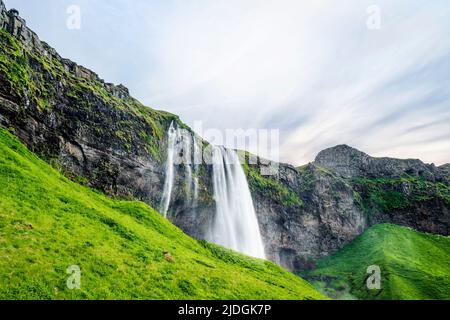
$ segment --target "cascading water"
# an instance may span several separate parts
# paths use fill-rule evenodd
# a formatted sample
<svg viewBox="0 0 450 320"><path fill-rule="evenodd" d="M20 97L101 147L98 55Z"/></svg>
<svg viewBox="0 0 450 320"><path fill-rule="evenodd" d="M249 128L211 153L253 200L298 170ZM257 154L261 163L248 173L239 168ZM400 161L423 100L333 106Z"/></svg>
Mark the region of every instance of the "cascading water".
<svg viewBox="0 0 450 320"><path fill-rule="evenodd" d="M172 122L167 133L168 139L167 158L165 172L165 179L163 193L161 200L160 210L164 217L167 217L173 192L176 175L176 166L180 165L184 166L185 174L186 197L193 203L196 202L198 195L198 182L197 177L193 177L193 172L192 167L195 162L196 152L197 145L195 139L189 131L178 128L176 124ZM192 189L194 189L194 194L192 198ZM194 164L194 169L195 171L197 167Z"/></svg>
<svg viewBox="0 0 450 320"><path fill-rule="evenodd" d="M167 217L167 213L169 208L174 182L174 163L175 153L177 141L179 138L179 131L175 127L173 122L172 122L168 131L168 145L167 158L165 172L165 180L162 198L161 201L161 206L160 210L164 217Z"/></svg>
<svg viewBox="0 0 450 320"><path fill-rule="evenodd" d="M214 195L216 203L216 214L212 229L210 231L208 240L226 247L257 258L265 258L264 248L254 207L245 174L240 163L236 152L220 147L213 147L212 152L213 178Z"/></svg>
<svg viewBox="0 0 450 320"><path fill-rule="evenodd" d="M228 248L258 258L265 258L264 248L253 203L245 175L236 152L220 147L212 147L213 182L214 196L216 203L216 213L213 224L208 233L207 238L211 241ZM183 165L186 190L186 196L190 205L196 208L199 189L198 180L199 165L202 159L201 145L198 138L190 132L186 130L179 129L175 123L171 123L168 133L168 140L167 159L165 171L165 179L163 193L161 200L161 212L166 218L169 211L176 175L179 170L175 170L178 165Z"/></svg>
<svg viewBox="0 0 450 320"><path fill-rule="evenodd" d="M189 200L191 198L191 194L193 182L192 163L192 138L188 131L183 131L181 135L182 139L182 162L185 166L186 172L186 195Z"/></svg>
<svg viewBox="0 0 450 320"><path fill-rule="evenodd" d="M197 207L197 202L199 191L199 182L198 178L199 170L199 166L202 162L202 151L200 145L199 139L194 135L193 142L193 147L194 155L193 153L194 165L194 182L193 180L194 188L193 205Z"/></svg>

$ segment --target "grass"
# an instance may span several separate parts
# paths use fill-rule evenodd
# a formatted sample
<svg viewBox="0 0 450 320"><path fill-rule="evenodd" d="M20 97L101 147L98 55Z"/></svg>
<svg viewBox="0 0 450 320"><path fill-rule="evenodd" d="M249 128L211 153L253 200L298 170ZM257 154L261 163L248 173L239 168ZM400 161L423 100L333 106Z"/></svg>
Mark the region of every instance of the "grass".
<svg viewBox="0 0 450 320"><path fill-rule="evenodd" d="M0 299L321 299L326 298L305 281L270 262L247 257L205 242L199 242L189 237L144 203L120 201L109 198L100 193L72 182L30 152L8 131L0 129ZM81 268L81 289L69 290L66 285L68 279L67 268L75 264Z"/></svg>
<svg viewBox="0 0 450 320"><path fill-rule="evenodd" d="M408 228L387 224L375 225L352 243L334 255L318 261L317 269L304 274L315 284L318 289L331 297L341 299L350 299L354 298L367 299L419 300L424 299L450 299L450 237L439 236L421 233ZM366 280L369 275L366 268L374 264L381 268L381 290L367 290Z"/></svg>

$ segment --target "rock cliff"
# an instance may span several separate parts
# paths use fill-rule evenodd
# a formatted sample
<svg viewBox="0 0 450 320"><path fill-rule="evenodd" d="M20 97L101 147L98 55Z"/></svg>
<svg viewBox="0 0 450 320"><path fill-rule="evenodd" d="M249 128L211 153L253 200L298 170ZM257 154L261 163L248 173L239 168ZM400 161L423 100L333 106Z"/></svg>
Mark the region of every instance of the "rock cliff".
<svg viewBox="0 0 450 320"><path fill-rule="evenodd" d="M281 164L278 176L263 178L254 173L260 170L260 166L247 167L249 180L266 243L266 249L271 259L291 270L313 268L315 260L338 250L350 242L372 225L383 223L392 223L413 228L417 230L446 236L450 234L450 189L448 165L438 167L424 163L419 160L406 160L387 158L375 158L348 146L343 145L328 149L319 153L314 162L299 168Z"/></svg>
<svg viewBox="0 0 450 320"><path fill-rule="evenodd" d="M169 113L148 108L130 96L127 88L122 85L117 86L104 81L94 72L67 59L61 58L55 50L39 39L37 35L26 26L26 22L14 10L6 11L4 4L0 2L1 9L0 20L1 31L0 36L2 47L1 55L0 96L0 125L11 129L32 150L74 179L115 197L140 199L158 209L164 180L164 167L166 144L166 132L172 121L176 122L179 126L189 130L176 116ZM212 200L209 193L210 185L206 167L203 167L205 174L199 180L200 201L194 212L211 211ZM195 208L189 207L183 193L183 173L181 169L176 182L179 187L173 199L175 211L181 214Z"/></svg>

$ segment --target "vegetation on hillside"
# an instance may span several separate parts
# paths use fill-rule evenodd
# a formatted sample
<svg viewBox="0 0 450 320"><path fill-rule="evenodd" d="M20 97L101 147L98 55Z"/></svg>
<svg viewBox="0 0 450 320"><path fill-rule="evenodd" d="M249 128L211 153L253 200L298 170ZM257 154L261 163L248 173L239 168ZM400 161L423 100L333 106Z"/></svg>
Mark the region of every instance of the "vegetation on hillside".
<svg viewBox="0 0 450 320"><path fill-rule="evenodd" d="M363 210L369 214L376 212L382 212L386 213L411 207L418 202L430 201L437 198L442 200L448 205L450 205L450 187L443 183L434 183L426 180L420 177L404 175L406 176L399 178L380 178L376 179L356 178L352 180L352 184L355 190L362 196L359 203Z"/></svg>
<svg viewBox="0 0 450 320"><path fill-rule="evenodd" d="M373 226L352 243L332 256L321 259L317 265L317 269L304 274L318 289L332 298L343 299L392 299L397 300L450 299L450 237L446 237L422 233L403 227L387 224ZM368 277L367 268L374 265L381 268L381 290L368 290L366 283Z"/></svg>
<svg viewBox="0 0 450 320"><path fill-rule="evenodd" d="M193 240L144 203L113 200L100 193L70 181L26 149L15 137L5 130L0 129L0 257L0 299L320 299L325 298L305 281L270 262L246 257L214 245ZM81 268L81 288L70 291L66 285L69 275L66 271L72 264Z"/></svg>
<svg viewBox="0 0 450 320"><path fill-rule="evenodd" d="M9 86L9 91L13 94L20 98L25 99L36 104L39 108L43 109L47 106L51 87L45 87L43 81L33 81L33 79L40 80L38 75L34 73L29 63L29 57L25 52L20 43L7 32L4 30L0 30L0 42L2 49L0 52L0 64L1 76Z"/></svg>
<svg viewBox="0 0 450 320"><path fill-rule="evenodd" d="M273 200L274 202L286 207L303 207L303 201L297 193L286 185L277 180L272 176L268 176L262 175L258 166L249 163L250 154L248 152L238 151L239 155L243 160L242 165L248 181L249 187L251 191L260 193L260 194Z"/></svg>

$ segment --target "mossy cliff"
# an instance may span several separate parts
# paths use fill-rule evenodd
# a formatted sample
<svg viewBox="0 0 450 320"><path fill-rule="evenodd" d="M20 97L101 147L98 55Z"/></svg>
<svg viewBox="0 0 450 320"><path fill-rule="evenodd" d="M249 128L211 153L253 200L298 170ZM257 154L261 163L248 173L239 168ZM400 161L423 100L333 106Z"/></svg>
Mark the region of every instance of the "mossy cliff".
<svg viewBox="0 0 450 320"><path fill-rule="evenodd" d="M413 159L404 160L389 158L375 158L348 146L342 145L322 151L317 157L315 163L326 167L347 182L355 192L355 199L360 209L366 216L370 225L386 222L393 223L414 228L420 231L444 235L449 235L450 229L450 186L449 173L445 170L445 166L437 167L433 164L426 164L419 160Z"/></svg>
<svg viewBox="0 0 450 320"><path fill-rule="evenodd" d="M290 270L308 269L314 267L316 260L338 250L348 244L365 230L368 225L366 215L362 213L354 199L354 191L347 181L320 167L312 164L299 168L284 164L280 164L276 174L271 176L262 176L258 173L264 170L263 160L257 164L245 166L248 173L248 179L265 242L267 255L274 261Z"/></svg>
<svg viewBox="0 0 450 320"><path fill-rule="evenodd" d="M9 11L1 3L0 26L0 40L2 49L0 53L0 125L6 128L14 128L17 136L32 150L73 179L117 197L143 200L153 206L158 207L164 179L164 163L166 155L166 133L171 122L176 122L178 126L190 130L175 115L147 107L132 97L123 85L113 85L104 81L95 73L69 60L60 57L56 51L38 38L36 34L28 28L22 18ZM202 199L209 200L199 205L211 206L211 199L208 190L209 179L206 174L200 180ZM181 193L177 200L182 208L184 198Z"/></svg>

